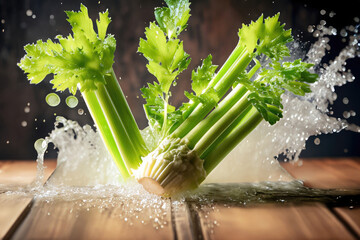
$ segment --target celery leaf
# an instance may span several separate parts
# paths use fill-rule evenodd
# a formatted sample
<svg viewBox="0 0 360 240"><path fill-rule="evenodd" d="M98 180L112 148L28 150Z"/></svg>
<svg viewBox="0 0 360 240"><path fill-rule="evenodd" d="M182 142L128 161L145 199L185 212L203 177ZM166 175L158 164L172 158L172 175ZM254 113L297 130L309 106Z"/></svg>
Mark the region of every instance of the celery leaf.
<svg viewBox="0 0 360 240"><path fill-rule="evenodd" d="M56 37L59 43L55 43L49 39L45 42L39 40L34 44L29 44L24 47L26 54L21 60L18 65L28 74L28 78L32 84L39 84L48 74L53 74L54 78L51 81L55 90L59 91L63 91L67 89L73 94L75 94L79 85L81 86L81 91L93 90L97 89L97 84L105 84L104 76L111 73L116 43L115 38L111 35L105 36L107 27L111 20L110 19L107 12L100 14L100 21L97 22L98 26L99 36L94 30L92 20L89 18L87 8L81 4L80 12L67 11L68 21L72 27L73 34L65 38L61 36Z"/></svg>
<svg viewBox="0 0 360 240"><path fill-rule="evenodd" d="M317 79L317 74L308 72L313 65L312 64L303 62L299 59L298 59L293 62L285 62L281 64L277 62L270 64L270 69L263 69L259 76L254 82L246 78L239 78L238 82L242 84L251 92L248 97L248 99L252 104L258 110L265 120L274 125L282 116L282 111L281 96L286 90L298 96L303 96L311 91L309 83L314 83Z"/></svg>
<svg viewBox="0 0 360 240"><path fill-rule="evenodd" d="M250 54L259 55L264 54L270 58L276 60L282 59L284 57L289 55L289 50L285 44L293 40L291 34L291 29L287 30L284 29L284 25L281 25L279 21L279 14L274 15L276 16L266 18L264 21L263 15L259 17L256 21L248 25L243 24L242 28L240 29L238 34L240 38L240 42L247 50Z"/></svg>
<svg viewBox="0 0 360 240"><path fill-rule="evenodd" d="M165 0L168 7L163 7L155 9L155 16L158 24L163 31L169 39L177 37L187 26L187 22L190 16L190 7L189 9L190 4L188 0Z"/></svg>
<svg viewBox="0 0 360 240"><path fill-rule="evenodd" d="M216 65L212 65L212 55L209 55L208 57L203 60L202 65L197 68L198 69L192 71L192 77L191 75L192 81L192 90L197 94L195 95L200 95L204 89L206 89L209 83L215 74L215 72L218 66Z"/></svg>

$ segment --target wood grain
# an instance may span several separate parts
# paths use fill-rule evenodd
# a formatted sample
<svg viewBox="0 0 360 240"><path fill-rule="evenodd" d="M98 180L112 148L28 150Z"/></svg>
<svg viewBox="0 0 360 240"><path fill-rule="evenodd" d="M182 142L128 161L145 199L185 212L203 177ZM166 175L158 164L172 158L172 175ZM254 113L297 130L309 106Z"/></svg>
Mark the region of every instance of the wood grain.
<svg viewBox="0 0 360 240"><path fill-rule="evenodd" d="M360 239L360 206L350 206L348 207L338 207L333 210L340 216L340 217L352 230L356 236Z"/></svg>
<svg viewBox="0 0 360 240"><path fill-rule="evenodd" d="M99 204L95 199L90 205L82 203L83 199L67 201L61 198L49 201L45 199L39 199L33 202L31 197L1 193L0 198L0 238L27 239L49 238L74 239L174 239L259 239L347 239L360 238L360 213L357 204L352 210L348 207L336 207L332 210L321 204L304 204L300 205L288 204L259 204L252 206L236 206L228 207L221 204L214 204L209 206L205 204L188 207L188 203L167 202L163 219L166 224L156 224L152 221L145 221L153 214L151 207L142 209L137 218L129 216L129 210L137 208L126 206L120 202L108 205ZM337 188L360 189L360 159L346 159L305 159L301 167L286 163L282 165L296 178L303 180L307 186L318 188ZM36 175L36 161L0 161L0 189L9 190L15 185L23 186L32 182ZM46 179L56 166L56 161L47 161Z"/></svg>
<svg viewBox="0 0 360 240"><path fill-rule="evenodd" d="M200 221L202 228L204 239L209 240L214 240L219 239L223 240L238 239L355 239L325 206L318 204L315 205L291 206L265 205L253 207L245 207L229 208L222 206L216 206L209 211L203 210L199 211Z"/></svg>
<svg viewBox="0 0 360 240"><path fill-rule="evenodd" d="M2 161L0 165L0 235L0 239L4 239L11 235L18 225L19 225L30 209L33 199L31 195L26 195L22 189L35 180L36 176L36 161ZM45 161L45 166L46 166L44 179L48 178L55 168L56 164L55 160ZM22 194L16 193L18 191L22 192Z"/></svg>
<svg viewBox="0 0 360 240"><path fill-rule="evenodd" d="M187 203L186 203L182 201L175 201L177 202L172 202L172 210L173 224L175 229L176 237L177 240L188 240L197 239L195 227L193 222L192 219L191 213Z"/></svg>
<svg viewBox="0 0 360 240"><path fill-rule="evenodd" d="M323 159L306 159L302 161L302 165L298 166L291 163L283 163L282 166L293 176L297 179L303 180L305 185L309 187L318 188L337 188L356 189L360 189L360 159L356 158L347 158L335 159L325 158Z"/></svg>
<svg viewBox="0 0 360 240"><path fill-rule="evenodd" d="M151 208L143 209L143 211L138 213L137 217L128 213L129 209L121 204L117 205L116 204L107 206L95 201L90 204L84 204L83 200L73 201L58 200L49 202L45 200L36 201L34 205L23 223L17 230L12 239L113 239L173 239L173 234L171 220L170 203L167 204L166 215L161 225L155 219L149 220L149 216L153 214Z"/></svg>
<svg viewBox="0 0 360 240"><path fill-rule="evenodd" d="M16 228L19 224L30 208L32 200L32 197L21 196L17 195L9 195L4 193L0 195L0 239L6 239Z"/></svg>
<svg viewBox="0 0 360 240"><path fill-rule="evenodd" d="M1 161L0 168L0 185L25 185L31 183L35 179L36 175L36 161ZM54 170L56 166L56 160L45 160L44 164L46 168L45 169L45 175L44 179L46 180L51 174Z"/></svg>

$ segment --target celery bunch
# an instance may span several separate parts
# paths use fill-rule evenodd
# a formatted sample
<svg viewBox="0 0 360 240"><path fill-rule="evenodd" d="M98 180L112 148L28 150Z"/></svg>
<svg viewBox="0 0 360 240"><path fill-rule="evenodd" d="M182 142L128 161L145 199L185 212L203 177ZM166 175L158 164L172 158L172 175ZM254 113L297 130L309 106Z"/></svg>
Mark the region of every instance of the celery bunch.
<svg viewBox="0 0 360 240"><path fill-rule="evenodd" d="M165 0L167 6L155 9L155 20L145 30L145 38L140 39L138 51L148 60L147 69L157 79L140 90L146 101L144 108L149 124L149 128L154 136L160 136L156 146L147 145L143 140L112 69L116 41L112 35L105 35L110 20L108 12L100 13L100 18L97 22L98 33L95 32L85 6L81 5L80 12L67 12L68 20L72 26L73 34L65 38L57 36L58 43L41 41L25 46L26 54L18 65L26 72L31 83L40 83L48 73L54 75L52 82L56 90L63 91L67 89L73 94L79 88L106 145L124 176L134 176L148 191L164 196L171 196L186 190L196 188L227 154L263 120L275 124L282 116L281 95L286 91L302 96L310 92L309 84L317 81L317 75L308 70L313 66L298 59L289 63L283 59L291 54L286 44L292 41L291 30L285 30L283 25L278 20L279 14L265 19L261 16L249 25L244 24L238 33L239 41L236 47L221 68L212 64L212 56L208 55L197 68L192 71L192 92L184 92L189 101L177 108L169 103L172 88L180 73L187 69L191 60L190 55L185 52L183 43L179 38L180 33L187 27L187 22L190 16L190 4L188 0Z"/></svg>

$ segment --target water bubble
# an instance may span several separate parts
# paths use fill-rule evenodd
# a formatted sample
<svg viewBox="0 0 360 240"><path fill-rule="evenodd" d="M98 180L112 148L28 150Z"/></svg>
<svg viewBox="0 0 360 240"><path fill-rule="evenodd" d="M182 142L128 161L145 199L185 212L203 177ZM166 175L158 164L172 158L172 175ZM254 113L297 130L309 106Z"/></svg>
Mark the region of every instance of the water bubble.
<svg viewBox="0 0 360 240"><path fill-rule="evenodd" d="M322 9L320 12L321 15L325 15L326 14L326 10Z"/></svg>
<svg viewBox="0 0 360 240"><path fill-rule="evenodd" d="M58 106L60 103L60 98L57 94L53 93L49 93L46 97L45 99L48 105L52 107Z"/></svg>
<svg viewBox="0 0 360 240"><path fill-rule="evenodd" d="M348 104L349 103L349 99L346 97L344 97L342 101L343 101L344 104Z"/></svg>
<svg viewBox="0 0 360 240"><path fill-rule="evenodd" d="M6 144L9 144L11 142L8 140L7 139Z"/></svg>
<svg viewBox="0 0 360 240"><path fill-rule="evenodd" d="M351 112L349 112L352 117L355 117L356 116L356 112L352 110L349 111Z"/></svg>
<svg viewBox="0 0 360 240"><path fill-rule="evenodd" d="M321 144L320 143L320 139L319 138L315 138L314 140L314 144L317 145Z"/></svg>
<svg viewBox="0 0 360 240"><path fill-rule="evenodd" d="M5 24L5 19L1 19L1 23L4 24Z"/></svg>
<svg viewBox="0 0 360 240"><path fill-rule="evenodd" d="M68 107L73 108L75 108L78 104L78 99L74 96L68 96L65 101L68 106Z"/></svg>
<svg viewBox="0 0 360 240"><path fill-rule="evenodd" d="M54 19L54 15L50 15L49 18L49 19L53 20Z"/></svg>
<svg viewBox="0 0 360 240"><path fill-rule="evenodd" d="M29 113L30 111L30 107L28 106L27 105L24 109L25 114L26 113Z"/></svg>

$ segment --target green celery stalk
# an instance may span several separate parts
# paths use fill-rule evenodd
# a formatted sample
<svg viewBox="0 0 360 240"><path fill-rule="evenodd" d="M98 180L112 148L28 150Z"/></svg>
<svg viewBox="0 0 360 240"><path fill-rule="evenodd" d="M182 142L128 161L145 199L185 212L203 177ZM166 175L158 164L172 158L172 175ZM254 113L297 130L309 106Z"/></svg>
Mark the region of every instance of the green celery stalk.
<svg viewBox="0 0 360 240"><path fill-rule="evenodd" d="M121 176L126 179L126 178L131 177L122 159L122 157L118 147L113 137L113 134L107 122L106 118L94 91L83 91L82 95L88 108L93 119L98 129L101 133L101 137L115 162L117 166L121 173Z"/></svg>
<svg viewBox="0 0 360 240"><path fill-rule="evenodd" d="M36 44L29 44L25 46L26 55L22 59L18 65L28 74L28 78L32 84L39 84L47 75L51 74L55 77L51 82L57 91L69 90L70 93L75 94L79 88L82 94L104 142L124 178L130 177L133 169L138 168L142 161L140 157L145 156L148 152L135 120L131 112L112 67L116 45L115 39L111 34L106 35L106 30L111 21L107 11L99 14L99 20L96 21L98 33L94 32L93 21L89 18L87 9L82 3L79 12L67 11L68 21L72 27L73 34L67 37L57 36L59 43L55 43L50 40L46 42L38 40Z"/></svg>
<svg viewBox="0 0 360 240"><path fill-rule="evenodd" d="M237 118L232 123L216 140L213 144L206 149L201 156L204 160L204 168L208 175L232 150L250 133L250 132L254 130L259 123L264 119L255 107L249 106L244 112L244 115L241 115Z"/></svg>

